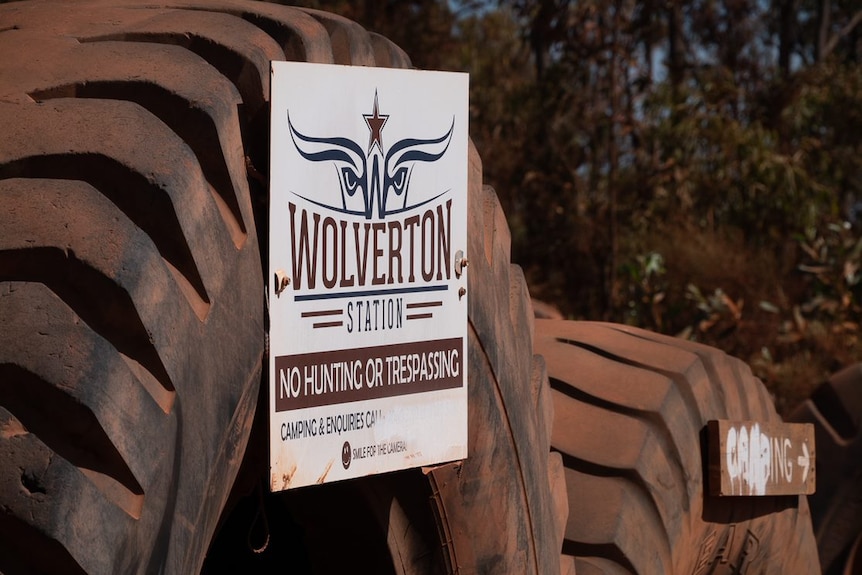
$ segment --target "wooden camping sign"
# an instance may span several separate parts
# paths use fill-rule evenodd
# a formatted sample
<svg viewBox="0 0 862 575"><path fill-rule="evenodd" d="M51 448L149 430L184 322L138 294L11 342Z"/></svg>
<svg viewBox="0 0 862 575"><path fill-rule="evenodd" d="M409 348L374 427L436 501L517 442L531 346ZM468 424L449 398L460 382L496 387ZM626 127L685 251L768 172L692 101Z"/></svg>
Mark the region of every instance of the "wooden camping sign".
<svg viewBox="0 0 862 575"><path fill-rule="evenodd" d="M770 423L747 421L738 422L723 420L708 421L708 446L709 490L711 496L757 496L813 494L816 486L814 427L810 424Z"/></svg>

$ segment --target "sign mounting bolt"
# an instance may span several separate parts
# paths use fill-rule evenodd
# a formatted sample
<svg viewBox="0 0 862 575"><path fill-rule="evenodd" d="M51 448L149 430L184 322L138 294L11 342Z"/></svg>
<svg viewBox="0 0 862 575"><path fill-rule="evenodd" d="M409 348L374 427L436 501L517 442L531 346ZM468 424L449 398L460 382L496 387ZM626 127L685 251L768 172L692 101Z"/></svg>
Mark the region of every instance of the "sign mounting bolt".
<svg viewBox="0 0 862 575"><path fill-rule="evenodd" d="M274 275L274 291L278 298L280 295L287 287L290 283L289 277L287 275L283 270L277 270Z"/></svg>
<svg viewBox="0 0 862 575"><path fill-rule="evenodd" d="M463 272L464 268L468 267L469 262L462 250L458 250L455 255L454 262L454 269L456 277L460 278Z"/></svg>
<svg viewBox="0 0 862 575"><path fill-rule="evenodd" d="M465 295L467 291L465 287L460 287L458 292L459 300Z"/></svg>

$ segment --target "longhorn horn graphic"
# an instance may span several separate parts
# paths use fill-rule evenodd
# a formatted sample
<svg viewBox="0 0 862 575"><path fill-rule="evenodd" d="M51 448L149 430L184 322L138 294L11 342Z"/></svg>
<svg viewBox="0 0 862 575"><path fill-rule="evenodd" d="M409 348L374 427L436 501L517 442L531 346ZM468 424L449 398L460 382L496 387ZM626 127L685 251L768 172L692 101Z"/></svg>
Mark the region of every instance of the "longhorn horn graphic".
<svg viewBox="0 0 862 575"><path fill-rule="evenodd" d="M371 217L372 208L367 179L367 161L363 148L351 140L343 137L333 137L329 138L308 136L298 131L293 125L288 111L288 126L294 145L301 156L307 160L314 162L322 162L329 161L334 162L341 190L342 202L341 208L325 204L307 197L299 196L306 200L321 207L352 215L363 215L367 218ZM363 202L363 210L348 209L348 199L354 197L360 189Z"/></svg>
<svg viewBox="0 0 862 575"><path fill-rule="evenodd" d="M447 151L453 135L455 120L453 116L452 122L447 132L438 138L426 139L407 138L396 142L387 153L384 163L385 167L383 197L384 207L391 189L398 196L403 196L401 209L389 210L385 213L397 213L412 209L433 201L445 193L445 191L432 198L420 203L412 205L407 204L407 193L414 162L433 162L439 160Z"/></svg>

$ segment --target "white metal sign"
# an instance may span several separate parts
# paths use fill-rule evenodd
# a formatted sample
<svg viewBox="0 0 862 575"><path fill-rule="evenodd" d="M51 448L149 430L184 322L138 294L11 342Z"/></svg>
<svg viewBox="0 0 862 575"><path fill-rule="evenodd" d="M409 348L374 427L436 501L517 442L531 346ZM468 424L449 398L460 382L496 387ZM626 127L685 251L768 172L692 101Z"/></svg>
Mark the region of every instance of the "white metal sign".
<svg viewBox="0 0 862 575"><path fill-rule="evenodd" d="M271 184L269 277L270 349L269 367L271 487L274 491L461 459L467 457L467 320L466 269L468 77L464 74L279 62L272 62Z"/></svg>

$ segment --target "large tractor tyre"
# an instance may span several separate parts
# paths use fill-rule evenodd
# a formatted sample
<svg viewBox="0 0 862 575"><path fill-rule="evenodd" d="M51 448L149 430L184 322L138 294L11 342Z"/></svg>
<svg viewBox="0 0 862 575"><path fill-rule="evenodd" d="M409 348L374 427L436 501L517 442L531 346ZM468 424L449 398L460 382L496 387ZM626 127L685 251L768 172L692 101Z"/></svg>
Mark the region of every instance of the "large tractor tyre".
<svg viewBox="0 0 862 575"><path fill-rule="evenodd" d="M713 348L625 326L599 323L539 320L536 327L536 351L545 357L554 397L553 449L562 455L570 507L562 553L573 557L578 575L635 573L643 575L768 574L819 574L817 552L806 497L709 497L705 483L705 424L712 419L781 422L766 391L746 365Z"/></svg>
<svg viewBox="0 0 862 575"><path fill-rule="evenodd" d="M237 542L229 535L240 522L244 547L257 561L294 549L292 566L320 573L339 565L406 574L458 572L553 573L558 570L566 503L561 459L550 452L550 391L540 360L532 357L530 304L520 271L509 264L509 232L493 191L482 187L479 155L470 150L470 458L466 462L276 495L248 488L268 473L258 443L245 451L252 429L266 425L259 388L265 331L263 274L268 193L269 61L283 59L361 65L409 66L409 59L391 43L342 18L320 12L238 0L180 0L161 5L136 0L34 1L0 5L0 199L0 501L0 573L192 573L215 570L241 558L221 552Z"/></svg>
<svg viewBox="0 0 862 575"><path fill-rule="evenodd" d="M814 528L818 544L821 566L825 575L862 575L862 364L856 364L837 373L824 383L789 416L791 421L811 423L815 426L817 489L816 493L809 497Z"/></svg>
<svg viewBox="0 0 862 575"><path fill-rule="evenodd" d="M0 6L0 391L0 572L9 575L24 573L193 573L199 568L245 448L258 396L264 347L263 278L242 142L243 84L258 73L254 66L243 67L247 57L278 49L272 41L261 48L248 42L245 21L220 14L120 8L107 3L20 2ZM235 68L222 71L208 62L221 53L237 55Z"/></svg>
<svg viewBox="0 0 862 575"><path fill-rule="evenodd" d="M561 458L550 450L553 404L543 358L533 355L534 322L528 291L520 268L509 263L511 240L505 216L492 189L481 185L482 171L478 155L471 149L469 180L469 327L469 458L462 463L437 467L428 472L434 498L435 514L444 541L453 542L445 548L448 573L553 574L560 571L562 537L568 510Z"/></svg>
<svg viewBox="0 0 862 575"><path fill-rule="evenodd" d="M204 566L205 575L236 573L282 573L288 563L295 573L346 573L359 571L381 575L516 574L549 575L560 572L562 537L568 510L560 455L550 452L550 436L553 417L550 390L543 360L532 355L532 312L521 269L509 264L509 232L494 190L481 186L481 166L475 150L470 151L469 191L469 343L469 455L466 461L266 495L261 489L240 488L244 495L226 518ZM246 461L266 458L266 453L253 453L265 444L265 428L253 430Z"/></svg>

